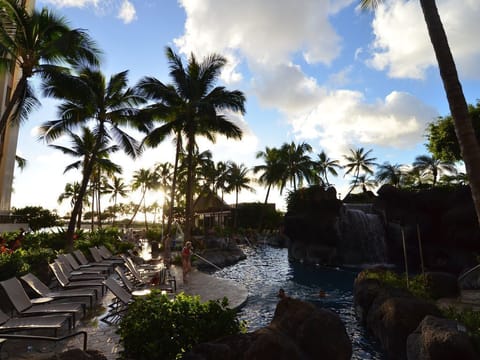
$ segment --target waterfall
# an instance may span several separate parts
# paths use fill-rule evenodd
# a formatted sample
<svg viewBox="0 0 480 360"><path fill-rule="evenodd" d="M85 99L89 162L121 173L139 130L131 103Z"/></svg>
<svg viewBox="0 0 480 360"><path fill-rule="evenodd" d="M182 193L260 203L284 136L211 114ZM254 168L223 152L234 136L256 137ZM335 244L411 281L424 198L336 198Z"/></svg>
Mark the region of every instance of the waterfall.
<svg viewBox="0 0 480 360"><path fill-rule="evenodd" d="M373 213L367 213L361 210L356 205L354 209L344 204L339 220L340 246L339 253L342 255L344 264L386 263L385 227L380 216Z"/></svg>

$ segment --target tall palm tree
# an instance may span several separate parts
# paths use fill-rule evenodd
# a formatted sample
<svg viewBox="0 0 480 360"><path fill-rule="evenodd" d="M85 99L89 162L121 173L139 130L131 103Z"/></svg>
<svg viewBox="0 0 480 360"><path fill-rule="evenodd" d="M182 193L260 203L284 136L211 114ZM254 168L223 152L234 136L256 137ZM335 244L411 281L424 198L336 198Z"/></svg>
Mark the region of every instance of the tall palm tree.
<svg viewBox="0 0 480 360"><path fill-rule="evenodd" d="M454 60L448 41L436 4L436 0L419 0L427 27L431 43L433 47L452 116L454 121L455 130L460 147L463 160L464 160L479 224L480 224L480 146L476 138L467 104L459 78ZM375 8L383 0L360 0L362 8Z"/></svg>
<svg viewBox="0 0 480 360"><path fill-rule="evenodd" d="M372 151L371 149L364 153L364 147L350 150L350 155L344 155L345 160L349 162L343 166L346 170L345 175L353 173L354 177L352 182L352 186L349 191L346 195L345 198L350 194L353 189L355 189L360 176L362 173L368 175L373 175L373 171L372 168L375 164L376 157L369 157Z"/></svg>
<svg viewBox="0 0 480 360"><path fill-rule="evenodd" d="M402 165L398 164L390 164L389 162L385 162L382 164L377 166L377 171L375 175L375 178L378 183L389 184L395 187L399 187L402 182L404 173L402 169Z"/></svg>
<svg viewBox="0 0 480 360"><path fill-rule="evenodd" d="M258 180L260 184L267 186L267 191L264 202L266 205L268 202L268 198L272 187L276 186L281 187L283 175L283 165L279 149L266 147L264 151L259 151L255 154L257 159L262 159L264 163L263 164L254 166L253 169L254 174L261 172L261 174Z"/></svg>
<svg viewBox="0 0 480 360"><path fill-rule="evenodd" d="M140 189L141 191L141 198L128 225L129 226L131 225L135 217L143 202L145 225L147 231L148 229L148 225L146 213L147 213L146 198L146 191L155 189L159 187L159 177L157 172L146 169L141 169L134 172L133 179L131 186L133 191Z"/></svg>
<svg viewBox="0 0 480 360"><path fill-rule="evenodd" d="M321 180L326 186L330 186L328 179L328 174L331 174L333 176L338 176L337 170L342 168L338 160L334 160L330 159L324 151L321 151L317 156L317 160L313 162L313 168L318 174Z"/></svg>
<svg viewBox="0 0 480 360"><path fill-rule="evenodd" d="M66 71L65 64L87 63L91 65L97 65L99 61L99 50L86 32L80 29L71 29L64 18L58 16L46 8L35 10L31 13L25 8L23 2L16 0L0 0L0 73L11 72L17 65L21 70L20 78L7 101L5 109L0 119L0 152L2 151L6 127L10 122L26 120L31 110L39 104L29 83L29 79L38 74L41 80L48 78L53 73ZM0 161L3 161L1 153L0 154Z"/></svg>
<svg viewBox="0 0 480 360"><path fill-rule="evenodd" d="M419 171L423 175L430 175L432 178L432 186L435 186L440 175L445 172L456 174L456 167L452 162L448 162L442 161L433 156L421 155L416 157L413 163L413 167Z"/></svg>
<svg viewBox="0 0 480 360"><path fill-rule="evenodd" d="M63 193L60 194L57 200L58 204L60 204L64 201L70 199L70 205L73 207L78 196L78 195L80 188L80 183L76 182L72 183L67 183L65 186ZM81 220L82 214L81 210L78 214L77 223L77 229L80 229L81 225Z"/></svg>
<svg viewBox="0 0 480 360"><path fill-rule="evenodd" d="M84 175L86 165L93 161L94 165L94 169L91 174L89 181L93 181L98 178L102 169L111 172L121 172L121 167L110 160L109 155L119 150L119 146L115 145L101 144L100 148L96 149L96 139L94 133L87 127L85 126L81 128L82 134L78 135L70 131L66 131L70 138L72 144L70 148L65 146L50 144L49 146L62 152L67 155L80 158L80 159L70 164L65 168L64 173L65 173L73 169L80 169ZM92 209L95 203L93 196L95 194L92 191ZM82 208L79 209L79 215L82 212ZM77 219L81 219L81 217L77 217Z"/></svg>
<svg viewBox="0 0 480 360"><path fill-rule="evenodd" d="M310 144L303 142L298 144L292 143L284 143L279 150L282 164L284 169L280 191L281 193L289 181L294 191L297 191L297 182L300 187L305 179L309 183L313 180L312 163L309 153L313 150Z"/></svg>
<svg viewBox="0 0 480 360"><path fill-rule="evenodd" d="M216 54L208 56L199 63L193 54L189 57L187 66L185 67L179 55L175 54L171 48L167 47L166 54L169 64L171 77L174 83L170 85L165 85L155 78L148 77L141 80L138 86L140 90L147 98L157 101L157 103L148 108L146 113L165 123L153 131L159 139L172 132L176 133L177 139L181 135L185 136L187 157L186 221L184 234L186 241L190 240L193 221L193 189L195 182L195 178L193 157L197 136L204 136L213 142L217 133L230 138L241 138L242 130L219 112L226 110L237 111L243 114L245 110L245 98L242 92L235 90L231 92L220 86L213 87L226 63L226 59ZM169 247L167 247L167 256L169 256Z"/></svg>
<svg viewBox="0 0 480 360"><path fill-rule="evenodd" d="M117 208L118 197L125 197L128 195L127 191L127 187L122 178L118 177L114 175L110 177L111 182L107 182L105 189L107 194L111 194L110 200L113 200L114 205L113 206L112 227L114 224L116 216Z"/></svg>
<svg viewBox="0 0 480 360"><path fill-rule="evenodd" d="M371 177L365 174L361 174L357 179L352 179L350 183L351 184L351 188L349 192L349 193L355 189L355 188L359 188L361 189L363 193L373 190L377 184Z"/></svg>
<svg viewBox="0 0 480 360"><path fill-rule="evenodd" d="M250 185L251 180L248 176L249 169L243 164L238 165L234 162L230 161L227 163L228 173L226 179L228 186L228 191L235 191L235 211L234 222L233 227L236 228L238 219L238 195L241 190L255 191Z"/></svg>
<svg viewBox="0 0 480 360"><path fill-rule="evenodd" d="M40 129L42 138L49 142L57 138L66 132L88 122L92 124L92 131L95 136L96 141L92 152L92 156L83 169L83 177L79 197L73 209L66 235L68 249L73 249L74 220L80 208L87 189L88 183L98 157L98 152L107 142L112 142L119 146L126 154L134 158L141 153L140 145L133 137L126 133L123 127L136 124L138 129L145 131L145 127L135 122L138 111L137 106L142 103L142 98L138 96L128 87L127 80L128 71L113 74L108 81L99 70L86 67L78 67L78 75L60 74L50 77L43 87L45 95L53 97L62 101L58 110L60 119L49 121L42 125Z"/></svg>

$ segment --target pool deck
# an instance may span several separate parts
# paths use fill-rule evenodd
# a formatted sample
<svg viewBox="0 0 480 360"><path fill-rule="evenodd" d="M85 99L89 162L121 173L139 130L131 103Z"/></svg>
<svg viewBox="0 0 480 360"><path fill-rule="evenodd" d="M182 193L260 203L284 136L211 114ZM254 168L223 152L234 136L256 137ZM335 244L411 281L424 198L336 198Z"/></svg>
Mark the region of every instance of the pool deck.
<svg viewBox="0 0 480 360"><path fill-rule="evenodd" d="M175 275L177 282L177 293L183 292L188 295L198 295L202 301L221 299L228 297L230 307L235 308L241 307L247 301L248 295L247 289L242 285L230 280L220 279L213 276L194 269L188 277L188 284L183 284L181 269L172 265L171 271ZM102 313L95 318L88 321L88 324L78 324L76 330L79 331L86 331L88 334L88 343L87 348L90 350L97 350L103 353L108 360L112 360L117 359L122 348L119 344L119 336L116 332L116 325L108 325L98 320L106 313ZM33 351L27 352L27 342L10 340L5 343L0 354L0 360L7 359L37 359L39 360L51 358L53 354L75 348L82 348L81 338L74 339L60 342L56 344L38 342L33 344ZM111 293L107 293L102 300L106 308L112 297Z"/></svg>

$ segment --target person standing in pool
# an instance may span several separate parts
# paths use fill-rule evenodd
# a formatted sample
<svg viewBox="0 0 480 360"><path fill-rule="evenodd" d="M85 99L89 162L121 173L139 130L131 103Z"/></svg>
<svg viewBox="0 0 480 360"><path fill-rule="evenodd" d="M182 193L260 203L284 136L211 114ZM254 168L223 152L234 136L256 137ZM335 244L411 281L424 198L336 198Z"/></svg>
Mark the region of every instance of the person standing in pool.
<svg viewBox="0 0 480 360"><path fill-rule="evenodd" d="M187 275L191 270L191 257L193 249L190 241L187 241L181 252L182 263L183 277L183 281L185 284L188 283L187 279Z"/></svg>

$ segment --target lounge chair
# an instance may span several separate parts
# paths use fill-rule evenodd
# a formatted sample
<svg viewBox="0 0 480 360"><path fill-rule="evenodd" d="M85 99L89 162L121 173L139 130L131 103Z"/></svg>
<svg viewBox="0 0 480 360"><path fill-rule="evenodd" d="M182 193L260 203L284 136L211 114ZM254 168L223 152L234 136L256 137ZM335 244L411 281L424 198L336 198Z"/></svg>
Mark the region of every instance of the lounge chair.
<svg viewBox="0 0 480 360"><path fill-rule="evenodd" d="M67 263L72 267L74 271L81 271L87 273L93 273L104 274L108 275L110 271L110 267L106 266L94 266L89 264L85 265L81 265L70 252L66 254L62 254L62 259L63 257Z"/></svg>
<svg viewBox="0 0 480 360"><path fill-rule="evenodd" d="M68 263L64 257L60 257L54 260L65 274L68 278L70 280L103 280L108 276L97 272L92 273L87 271L75 271Z"/></svg>
<svg viewBox="0 0 480 360"><path fill-rule="evenodd" d="M118 260L123 261L123 258L119 255L113 255L109 249L104 245L101 245L97 247L99 252L102 257L103 258L109 260Z"/></svg>
<svg viewBox="0 0 480 360"><path fill-rule="evenodd" d="M171 275L169 270L165 268L160 269L153 271L146 272L145 271L143 275L128 256L125 261L125 265L130 272L134 280L134 284L145 286L152 285L159 289L164 290L171 292L176 292L176 281L175 277Z"/></svg>
<svg viewBox="0 0 480 360"><path fill-rule="evenodd" d="M121 259L106 259L103 257L102 256L98 248L96 247L90 247L89 250L95 262L101 262L110 263L112 266L117 265L122 265L124 262L124 260L120 258Z"/></svg>
<svg viewBox="0 0 480 360"><path fill-rule="evenodd" d="M100 291L102 296L104 295L105 287L101 280L78 280L73 281L69 280L65 273L62 270L56 262L48 264L58 282L60 286L64 289L73 289L84 288L95 289L97 293Z"/></svg>
<svg viewBox="0 0 480 360"><path fill-rule="evenodd" d="M69 329L71 326L71 317L68 315L42 316L37 316L25 317L17 318L19 317L12 318L0 310L0 332L20 331L31 330L54 330L54 336L57 336L57 331L67 324ZM1 333L0 336L1 339Z"/></svg>
<svg viewBox="0 0 480 360"><path fill-rule="evenodd" d="M106 262L102 261L98 262L90 262L82 251L77 249L73 252L76 258L82 266L101 266L108 267L110 270L113 266L114 265L110 262Z"/></svg>
<svg viewBox="0 0 480 360"><path fill-rule="evenodd" d="M110 305L110 310L107 315L100 320L108 324L116 324L121 318L123 313L127 310L128 306L133 300L132 294L128 292L117 283L114 278L110 276L103 282L112 293L116 297Z"/></svg>
<svg viewBox="0 0 480 360"><path fill-rule="evenodd" d="M76 299L89 298L90 308L92 308L97 299L97 292L93 289L78 289L55 291L52 290L39 279L34 275L29 273L21 277L21 280L27 284L33 291L41 297L50 297L56 299L65 299L72 298Z"/></svg>
<svg viewBox="0 0 480 360"><path fill-rule="evenodd" d="M81 303L52 303L53 298L38 298L33 300L41 300L34 302L28 296L20 281L16 277L0 282L0 283L13 306L20 316L63 314L69 314L72 318L71 328L75 327L76 321L76 314L82 312L85 316L85 306Z"/></svg>

